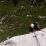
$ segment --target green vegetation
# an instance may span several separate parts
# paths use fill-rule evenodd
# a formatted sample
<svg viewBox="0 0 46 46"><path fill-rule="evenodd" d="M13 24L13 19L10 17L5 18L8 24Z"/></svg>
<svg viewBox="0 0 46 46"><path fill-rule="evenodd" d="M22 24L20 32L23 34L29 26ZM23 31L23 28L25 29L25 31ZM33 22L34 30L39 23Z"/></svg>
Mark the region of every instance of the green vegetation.
<svg viewBox="0 0 46 46"><path fill-rule="evenodd" d="M41 28L45 28L46 27L46 2L44 1L35 6L30 6L29 4L30 4L29 2L26 1L26 0L19 0L19 2L14 6L13 2L12 2L12 0L4 0L4 2L3 1L2 2L0 1L0 42L3 41L7 39L7 36L13 37L13 36L16 36L16 35L27 34L29 30L29 25L30 25L30 23L36 22L36 21L40 23ZM39 16L41 16L41 18ZM38 17L39 17L39 18Z"/></svg>

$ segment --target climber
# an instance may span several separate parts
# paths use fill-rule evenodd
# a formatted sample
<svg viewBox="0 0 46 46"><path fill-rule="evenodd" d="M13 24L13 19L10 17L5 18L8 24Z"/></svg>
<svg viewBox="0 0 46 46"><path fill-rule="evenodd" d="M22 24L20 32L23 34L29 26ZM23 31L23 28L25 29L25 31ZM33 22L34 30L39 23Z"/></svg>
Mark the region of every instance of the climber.
<svg viewBox="0 0 46 46"><path fill-rule="evenodd" d="M29 32L39 31L40 30L40 26L39 26L38 22L34 22L36 23L31 23L30 26Z"/></svg>

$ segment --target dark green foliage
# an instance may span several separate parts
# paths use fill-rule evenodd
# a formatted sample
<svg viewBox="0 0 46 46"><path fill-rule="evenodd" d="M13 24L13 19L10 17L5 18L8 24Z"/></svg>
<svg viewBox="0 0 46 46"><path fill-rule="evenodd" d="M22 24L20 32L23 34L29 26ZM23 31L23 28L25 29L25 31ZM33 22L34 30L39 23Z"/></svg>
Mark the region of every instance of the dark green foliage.
<svg viewBox="0 0 46 46"><path fill-rule="evenodd" d="M14 1L12 0L4 0L4 2L0 2L0 36L0 41L6 40L7 38L7 36L12 37L18 35L20 35L25 34L29 32L29 29L30 23L36 22L36 21L40 23L41 28L45 28L46 26L46 17L44 18L37 18L40 16L46 16L46 2L44 0L42 4L42 1L41 3L37 3L39 4L35 6L30 6L28 1L27 3L27 0L16 0L20 2L16 4L14 8L14 4L13 6ZM1 20L3 17L5 19Z"/></svg>

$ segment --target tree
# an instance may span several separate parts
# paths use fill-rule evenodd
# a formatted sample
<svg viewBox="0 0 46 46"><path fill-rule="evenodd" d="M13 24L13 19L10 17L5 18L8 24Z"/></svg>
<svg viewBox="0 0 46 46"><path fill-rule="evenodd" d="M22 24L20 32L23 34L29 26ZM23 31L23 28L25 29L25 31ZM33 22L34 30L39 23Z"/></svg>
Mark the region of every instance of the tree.
<svg viewBox="0 0 46 46"><path fill-rule="evenodd" d="M26 0L31 3L29 4L32 5L37 5L37 4L42 2L43 1L45 0Z"/></svg>
<svg viewBox="0 0 46 46"><path fill-rule="evenodd" d="M19 1L20 0L12 0L14 5L15 6Z"/></svg>
<svg viewBox="0 0 46 46"><path fill-rule="evenodd" d="M37 5L39 1L40 0L30 0L30 4L33 5Z"/></svg>

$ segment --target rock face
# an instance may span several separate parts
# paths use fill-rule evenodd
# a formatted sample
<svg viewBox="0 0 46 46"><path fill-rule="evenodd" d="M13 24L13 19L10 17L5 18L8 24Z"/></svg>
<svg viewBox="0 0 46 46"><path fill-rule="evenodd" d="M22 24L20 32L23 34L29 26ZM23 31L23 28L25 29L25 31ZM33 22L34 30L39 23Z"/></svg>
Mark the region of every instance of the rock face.
<svg viewBox="0 0 46 46"><path fill-rule="evenodd" d="M7 40L5 40L5 41L0 43L0 46L46 46L46 28L45 28L43 29L41 30L43 31L38 31L28 34L21 35L17 36L15 36Z"/></svg>

